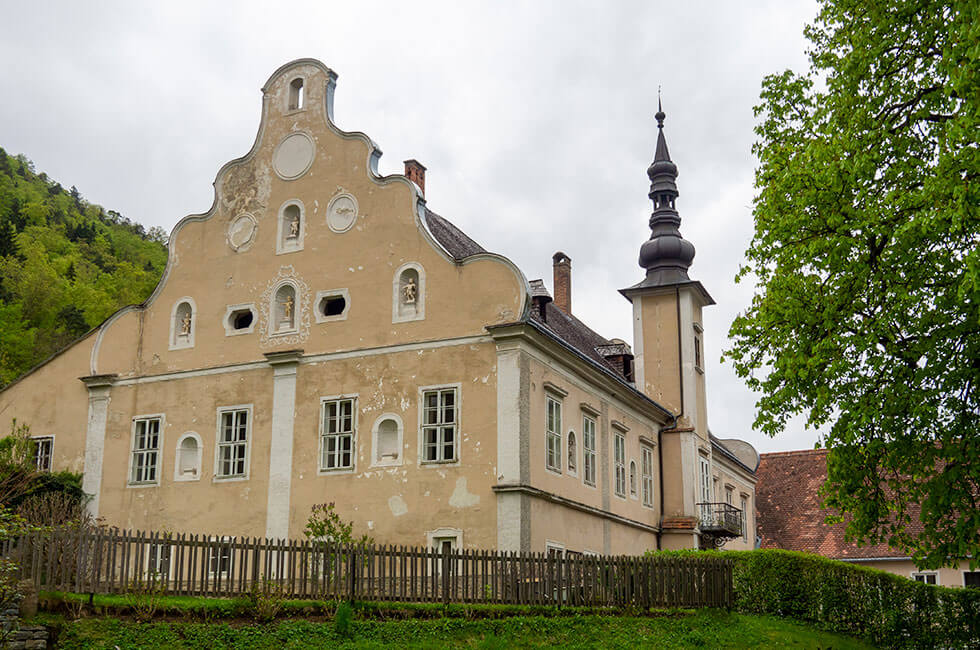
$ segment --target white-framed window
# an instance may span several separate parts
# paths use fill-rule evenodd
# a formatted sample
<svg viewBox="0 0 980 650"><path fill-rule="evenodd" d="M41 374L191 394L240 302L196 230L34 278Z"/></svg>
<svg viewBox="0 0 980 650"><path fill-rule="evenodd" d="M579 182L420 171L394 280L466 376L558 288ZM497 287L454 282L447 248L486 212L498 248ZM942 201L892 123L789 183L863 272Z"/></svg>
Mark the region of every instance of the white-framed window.
<svg viewBox="0 0 980 650"><path fill-rule="evenodd" d="M742 529L742 537L743 541L747 541L748 539L748 497L744 494L740 496L740 503L742 515L741 517Z"/></svg>
<svg viewBox="0 0 980 650"><path fill-rule="evenodd" d="M653 479L653 451L647 446L642 447L641 462L641 481L642 505L646 507L653 508L653 503L654 488Z"/></svg>
<svg viewBox="0 0 980 650"><path fill-rule="evenodd" d="M911 572L911 579L915 581L931 585L938 585L938 572L924 571L922 572Z"/></svg>
<svg viewBox="0 0 980 650"><path fill-rule="evenodd" d="M355 457L356 429L356 397L341 397L339 398L321 398L321 409L320 462L319 467L320 471L328 471L353 469Z"/></svg>
<svg viewBox="0 0 980 650"><path fill-rule="evenodd" d="M702 344L701 335L696 333L694 336L694 345L695 367L699 372L703 372L702 349Z"/></svg>
<svg viewBox="0 0 980 650"><path fill-rule="evenodd" d="M565 546L561 543L549 540L546 540L546 555L549 557L561 558L565 556L566 550Z"/></svg>
<svg viewBox="0 0 980 650"><path fill-rule="evenodd" d="M596 422L591 416L583 415L583 480L585 484L594 487L596 484L596 441L595 436Z"/></svg>
<svg viewBox="0 0 980 650"><path fill-rule="evenodd" d="M567 438L567 461L566 465L569 475L576 476L578 463L577 462L577 441L575 433L573 431L569 431Z"/></svg>
<svg viewBox="0 0 980 650"><path fill-rule="evenodd" d="M226 579L231 575L233 562L233 556L231 547L234 539L230 537L215 538L213 537L209 539L207 558L208 570L210 577Z"/></svg>
<svg viewBox="0 0 980 650"><path fill-rule="evenodd" d="M201 467L202 442L200 436L195 432L185 432L177 442L175 464L174 481L194 481L200 479Z"/></svg>
<svg viewBox="0 0 980 650"><path fill-rule="evenodd" d="M980 571L963 571L963 586L966 588L971 588L980 589Z"/></svg>
<svg viewBox="0 0 980 650"><path fill-rule="evenodd" d="M562 406L561 401L549 395L546 398L546 466L549 470L561 472L561 437L562 415L561 410Z"/></svg>
<svg viewBox="0 0 980 650"><path fill-rule="evenodd" d="M224 407L218 410L218 422L215 475L215 479L242 478L247 478L249 466L249 447L252 409L251 404L242 406Z"/></svg>
<svg viewBox="0 0 980 650"><path fill-rule="evenodd" d="M225 315L223 322L226 336L233 336L253 333L257 319L257 312L254 303L242 303L244 304L227 305Z"/></svg>
<svg viewBox="0 0 980 650"><path fill-rule="evenodd" d="M53 444L54 440L53 436L32 437L33 447L33 459L35 468L40 472L50 472L52 468Z"/></svg>
<svg viewBox="0 0 980 650"><path fill-rule="evenodd" d="M429 388L421 390L421 444L422 450L421 463L432 463L453 462L458 460L458 419L459 411L457 387L446 387L444 388Z"/></svg>
<svg viewBox="0 0 980 650"><path fill-rule="evenodd" d="M163 417L159 415L137 417L133 419L132 438L132 451L130 459L130 485L155 485L159 483L160 463L160 455Z"/></svg>
<svg viewBox="0 0 980 650"><path fill-rule="evenodd" d="M730 486L726 486L725 491L725 497L727 505L734 505L734 488Z"/></svg>
<svg viewBox="0 0 980 650"><path fill-rule="evenodd" d="M615 479L615 494L620 497L626 498L626 465L625 442L625 435L621 433L614 433L614 457Z"/></svg>
<svg viewBox="0 0 980 650"><path fill-rule="evenodd" d="M456 528L445 527L426 532L426 547L442 553L460 551L463 547L463 530Z"/></svg>
<svg viewBox="0 0 980 650"><path fill-rule="evenodd" d="M713 501L712 495L713 493L713 482L710 470L710 461L705 455L699 455L699 462L700 498L700 502L705 503L709 503ZM710 506L704 505L701 514L703 520L710 512Z"/></svg>
<svg viewBox="0 0 980 650"><path fill-rule="evenodd" d="M172 547L166 543L156 543L148 545L146 559L146 573L147 577L156 580L168 578L170 576L171 564L171 551Z"/></svg>
<svg viewBox="0 0 980 650"><path fill-rule="evenodd" d="M349 290L345 288L330 290L318 291L315 300L314 316L317 323L321 323L346 320L349 312L350 300Z"/></svg>

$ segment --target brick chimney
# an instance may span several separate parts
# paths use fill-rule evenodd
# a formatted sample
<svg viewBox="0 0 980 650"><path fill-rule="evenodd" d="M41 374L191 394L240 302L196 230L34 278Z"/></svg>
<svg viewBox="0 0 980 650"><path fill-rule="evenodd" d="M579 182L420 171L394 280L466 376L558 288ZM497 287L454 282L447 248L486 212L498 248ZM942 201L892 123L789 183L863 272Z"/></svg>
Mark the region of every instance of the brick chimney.
<svg viewBox="0 0 980 650"><path fill-rule="evenodd" d="M404 161L405 171L405 176L415 183L421 190L423 198L425 193L425 175L426 167L413 158L408 160Z"/></svg>
<svg viewBox="0 0 980 650"><path fill-rule="evenodd" d="M564 253L560 251L554 254L553 259L554 295L554 305L571 315L571 259Z"/></svg>

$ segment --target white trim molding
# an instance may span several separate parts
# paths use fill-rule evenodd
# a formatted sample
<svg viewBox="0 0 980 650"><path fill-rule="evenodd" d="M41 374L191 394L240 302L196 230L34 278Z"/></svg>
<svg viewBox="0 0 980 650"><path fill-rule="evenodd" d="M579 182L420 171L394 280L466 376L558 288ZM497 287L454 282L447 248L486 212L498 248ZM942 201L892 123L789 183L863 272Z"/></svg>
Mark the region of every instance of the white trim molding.
<svg viewBox="0 0 980 650"><path fill-rule="evenodd" d="M253 403L236 405L220 406L216 408L216 420L214 454L214 465L212 479L212 483L221 483L248 480L250 475L250 450L252 439L254 435ZM222 425L222 415L227 412L242 411L247 411L247 420L245 458L245 470L244 475L235 475L223 476L219 473L221 429Z"/></svg>
<svg viewBox="0 0 980 650"><path fill-rule="evenodd" d="M316 293L313 310L316 324L323 323L347 320L351 305L349 288L339 288L339 289L323 290ZM328 316L324 313L323 306L323 302L328 298L340 297L344 299L345 303L344 307L341 313L337 315Z"/></svg>
<svg viewBox="0 0 980 650"><path fill-rule="evenodd" d="M189 431L183 434L178 438L175 449L174 464L174 482L200 481L203 467L203 442L201 437L197 432ZM196 441L197 445L196 471L192 474L188 475L182 472L182 447L185 440L192 439Z"/></svg>
<svg viewBox="0 0 980 650"><path fill-rule="evenodd" d="M239 335L250 334L254 332L259 316L254 303L242 303L234 305L228 305L223 319L223 323L226 336L235 336ZM252 321L248 327L240 329L234 329L233 317L236 313L246 311L250 311L252 315Z"/></svg>

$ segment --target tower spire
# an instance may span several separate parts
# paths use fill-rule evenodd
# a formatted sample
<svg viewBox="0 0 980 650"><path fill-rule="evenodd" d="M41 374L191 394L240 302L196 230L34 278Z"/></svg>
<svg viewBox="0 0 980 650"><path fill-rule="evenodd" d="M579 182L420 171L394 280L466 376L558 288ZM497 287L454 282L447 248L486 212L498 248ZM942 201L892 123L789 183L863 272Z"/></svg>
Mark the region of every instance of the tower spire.
<svg viewBox="0 0 980 650"><path fill-rule="evenodd" d="M658 128L658 136L654 160L646 171L651 183L649 196L655 206L649 222L652 233L650 239L642 245L638 264L647 271L647 278L642 284L646 286L667 285L691 281L687 273L695 255L694 246L683 238L679 230L681 219L675 208L675 201L679 194L675 181L678 175L677 167L671 160L663 130L665 116L658 90L658 111L655 115Z"/></svg>

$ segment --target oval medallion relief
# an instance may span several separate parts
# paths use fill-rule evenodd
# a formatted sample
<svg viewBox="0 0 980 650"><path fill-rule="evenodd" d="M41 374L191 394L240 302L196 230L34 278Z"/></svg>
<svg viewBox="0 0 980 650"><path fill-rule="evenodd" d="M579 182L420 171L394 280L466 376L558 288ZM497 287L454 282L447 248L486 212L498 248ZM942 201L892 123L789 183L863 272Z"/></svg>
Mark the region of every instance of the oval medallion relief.
<svg viewBox="0 0 980 650"><path fill-rule="evenodd" d="M327 210L327 225L333 231L339 233L345 232L353 226L356 220L358 207L355 198L348 194L342 194L333 198L329 204Z"/></svg>
<svg viewBox="0 0 980 650"><path fill-rule="evenodd" d="M233 220L229 226L227 236L228 242L232 249L237 252L247 249L254 240L257 229L257 222L254 216L248 213L243 213Z"/></svg>
<svg viewBox="0 0 980 650"><path fill-rule="evenodd" d="M314 161L315 146L311 137L305 133L297 132L289 135L279 144L273 156L273 166L277 174L284 180L293 180L300 177L308 171Z"/></svg>

